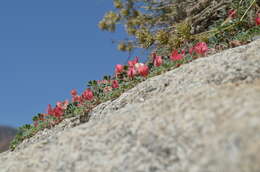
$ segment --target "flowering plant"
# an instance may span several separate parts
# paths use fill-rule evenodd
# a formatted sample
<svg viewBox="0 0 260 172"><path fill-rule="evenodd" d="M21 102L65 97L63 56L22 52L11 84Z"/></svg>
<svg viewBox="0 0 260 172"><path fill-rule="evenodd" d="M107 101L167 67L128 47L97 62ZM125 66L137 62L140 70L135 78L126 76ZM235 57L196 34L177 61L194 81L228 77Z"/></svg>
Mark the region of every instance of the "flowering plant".
<svg viewBox="0 0 260 172"><path fill-rule="evenodd" d="M139 83L147 79L178 67L197 58L207 56L210 50L224 49L223 46L227 48L234 40L239 42L235 45L242 45L241 42L245 42L252 38L253 34L260 33L260 13L254 13L253 24L244 19L249 18L248 12L255 4L255 0L239 1L235 1L234 8L224 12L226 18L207 27L211 29L203 32L191 34L191 28L187 22L171 24L167 30L156 30L156 32L152 33L142 29L134 31L134 35L144 47L149 47L157 43L158 47L156 47L151 55L151 60L146 62L141 62L138 56L124 64L115 64L114 76L105 76L100 80L88 81L88 87L80 94L76 89L72 89L70 93L72 97L71 100L59 101L53 106L50 103L47 107L47 112L37 114L33 119L33 124L21 126L16 137L12 142L11 149L15 149L16 145L22 142L23 140L32 136L39 131L45 128L50 128L60 123L66 118L77 115L81 116L88 115L90 111L100 103L117 98L124 92L130 89ZM116 23L119 16L109 13L109 17ZM123 8L117 3L118 8ZM129 25L134 23L129 22Z"/></svg>

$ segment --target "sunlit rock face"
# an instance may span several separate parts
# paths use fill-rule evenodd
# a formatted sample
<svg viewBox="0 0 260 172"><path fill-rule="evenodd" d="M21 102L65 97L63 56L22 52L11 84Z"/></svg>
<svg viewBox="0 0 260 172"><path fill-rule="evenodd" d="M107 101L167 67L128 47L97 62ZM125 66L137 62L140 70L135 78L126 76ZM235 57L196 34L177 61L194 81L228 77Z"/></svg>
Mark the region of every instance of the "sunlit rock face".
<svg viewBox="0 0 260 172"><path fill-rule="evenodd" d="M16 129L6 126L0 126L0 153L7 150L11 141L15 135L16 133Z"/></svg>
<svg viewBox="0 0 260 172"><path fill-rule="evenodd" d="M176 69L155 77L148 79L129 90L116 99L101 104L94 108L90 115L89 121L85 123L80 123L79 116L65 120L53 128L40 131L34 136L25 140L13 151L0 153L0 172L139 172L260 172L260 40L256 40L250 44L227 50L217 54L195 60Z"/></svg>

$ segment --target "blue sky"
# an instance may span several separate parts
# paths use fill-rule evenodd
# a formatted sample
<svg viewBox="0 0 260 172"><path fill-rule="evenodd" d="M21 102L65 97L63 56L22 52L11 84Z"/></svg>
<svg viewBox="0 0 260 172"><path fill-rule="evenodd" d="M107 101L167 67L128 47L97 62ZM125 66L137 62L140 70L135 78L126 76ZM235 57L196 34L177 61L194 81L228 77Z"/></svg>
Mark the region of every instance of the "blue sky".
<svg viewBox="0 0 260 172"><path fill-rule="evenodd" d="M111 43L112 38L123 38L123 31L114 34L100 31L97 26L98 22L103 16L106 11L113 9L112 4L112 0L22 0L2 0L0 3L0 101L0 125L9 125L17 127L27 123L31 123L32 116L39 112L45 112L48 103L55 104L56 101L70 99L70 90L75 88L81 91L85 88L88 80L101 79L103 75L109 74L113 73L115 64L125 62L128 54L120 52L116 50L116 45Z"/></svg>

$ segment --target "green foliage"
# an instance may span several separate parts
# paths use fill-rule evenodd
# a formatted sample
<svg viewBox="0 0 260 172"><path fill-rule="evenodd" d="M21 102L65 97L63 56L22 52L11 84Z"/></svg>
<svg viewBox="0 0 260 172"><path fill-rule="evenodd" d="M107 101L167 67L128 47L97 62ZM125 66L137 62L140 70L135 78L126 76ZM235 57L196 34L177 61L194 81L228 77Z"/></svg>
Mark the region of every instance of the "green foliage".
<svg viewBox="0 0 260 172"><path fill-rule="evenodd" d="M114 5L115 9L105 14L104 18L100 22L100 29L108 31L115 31L118 25L124 26L126 32L128 36L128 41L120 42L117 48L122 51L130 51L136 48L142 48L159 52L163 52L163 55L167 54L174 49L182 48L194 43L202 41L207 42L210 40L217 39L219 44L224 39L226 39L224 43L228 40L232 40L236 37L244 41L246 40L245 35L252 31L246 31L254 25L255 25L254 21L256 13L259 9L260 4L259 0L234 0L227 2L223 0L214 1L206 0L204 1L188 0L114 0ZM236 14L234 18L229 17L228 10L235 10ZM197 3L201 6L196 7ZM241 30L243 33L241 36Z"/></svg>
<svg viewBox="0 0 260 172"><path fill-rule="evenodd" d="M15 149L17 145L25 139L32 137L32 136L39 130L31 125L27 124L23 126L19 128L18 127L18 131L15 137L11 143L10 145L10 149L13 150Z"/></svg>
<svg viewBox="0 0 260 172"><path fill-rule="evenodd" d="M234 36L233 40L239 40L243 42L245 42L252 41L255 36L259 36L260 34L260 27L258 26L257 26L250 28L251 29L241 31L237 34Z"/></svg>
<svg viewBox="0 0 260 172"><path fill-rule="evenodd" d="M115 31L117 24L123 24L125 28L126 33L130 36L130 41L124 43L120 42L118 49L122 51L132 51L133 47L137 47L148 48L154 44L164 44L168 41L163 40L167 36L162 32L169 32L167 31L160 31L157 33L157 31L162 29L156 28L167 24L169 27L170 23L166 22L170 17L173 12L174 7L172 6L171 1L167 1L143 0L114 0L114 5L115 9L112 13L111 11L105 14L104 18L100 21L99 26L100 29L110 31Z"/></svg>
<svg viewBox="0 0 260 172"><path fill-rule="evenodd" d="M71 103L68 105L66 110L65 111L64 116L67 118L72 117L83 114L83 108L81 107L76 106L79 104L75 102L76 103Z"/></svg>

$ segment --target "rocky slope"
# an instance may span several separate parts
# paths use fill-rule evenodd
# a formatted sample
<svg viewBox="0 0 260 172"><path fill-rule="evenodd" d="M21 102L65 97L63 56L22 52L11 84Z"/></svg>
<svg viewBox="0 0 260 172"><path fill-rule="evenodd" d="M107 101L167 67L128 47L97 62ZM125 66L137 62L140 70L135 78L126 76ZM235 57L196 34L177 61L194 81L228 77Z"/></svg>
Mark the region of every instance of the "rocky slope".
<svg viewBox="0 0 260 172"><path fill-rule="evenodd" d="M76 171L103 172L132 172L155 171L171 172L260 172L260 166L260 43L260 39L248 45L228 50L212 56L199 59L189 64L184 65L177 69L147 80L125 93L116 100L99 105L91 114L90 122L78 125L78 119L76 118L65 121L54 129L41 132L31 139L24 142L13 152L5 152L0 155L0 172L29 172L40 171L51 172L55 171L66 172Z"/></svg>
<svg viewBox="0 0 260 172"><path fill-rule="evenodd" d="M0 152L6 151L8 149L10 141L11 141L16 133L16 130L13 128L5 126L0 126Z"/></svg>

